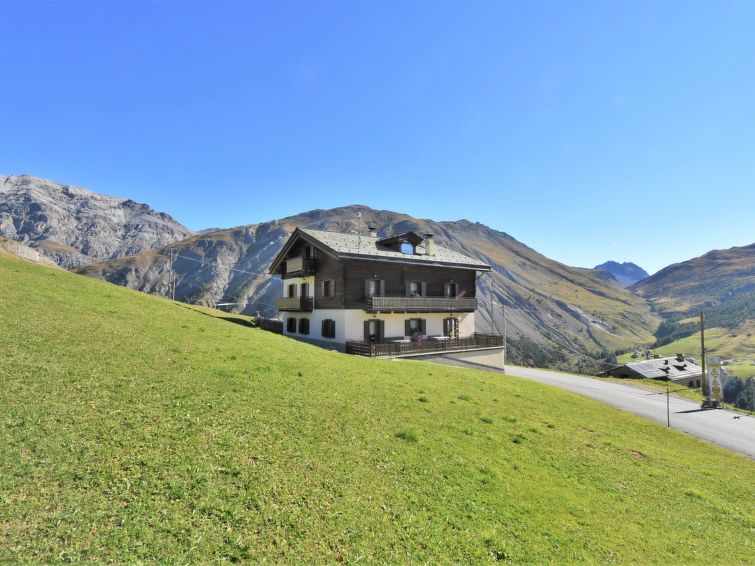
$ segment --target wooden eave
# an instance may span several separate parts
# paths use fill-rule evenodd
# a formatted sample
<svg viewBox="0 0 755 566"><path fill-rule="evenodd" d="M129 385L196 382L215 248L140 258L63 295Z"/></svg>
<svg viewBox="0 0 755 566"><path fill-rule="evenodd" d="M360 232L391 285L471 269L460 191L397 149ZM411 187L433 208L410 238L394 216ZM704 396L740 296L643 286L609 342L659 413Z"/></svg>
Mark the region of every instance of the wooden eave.
<svg viewBox="0 0 755 566"><path fill-rule="evenodd" d="M280 266L280 265L291 249L300 239L305 241L319 250L336 259L339 259L339 255L333 250L321 242L310 236L297 227L289 237L286 243L281 250L276 256L270 266L268 273L275 274Z"/></svg>

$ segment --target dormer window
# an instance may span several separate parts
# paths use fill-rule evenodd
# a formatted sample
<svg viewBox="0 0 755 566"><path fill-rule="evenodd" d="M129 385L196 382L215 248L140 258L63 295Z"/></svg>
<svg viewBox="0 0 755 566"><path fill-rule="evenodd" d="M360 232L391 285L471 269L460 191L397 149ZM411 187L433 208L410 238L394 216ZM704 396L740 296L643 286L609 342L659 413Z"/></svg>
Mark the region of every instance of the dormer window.
<svg viewBox="0 0 755 566"><path fill-rule="evenodd" d="M401 254L402 253L408 255L413 255L415 252L415 247L407 240L402 240L400 247Z"/></svg>

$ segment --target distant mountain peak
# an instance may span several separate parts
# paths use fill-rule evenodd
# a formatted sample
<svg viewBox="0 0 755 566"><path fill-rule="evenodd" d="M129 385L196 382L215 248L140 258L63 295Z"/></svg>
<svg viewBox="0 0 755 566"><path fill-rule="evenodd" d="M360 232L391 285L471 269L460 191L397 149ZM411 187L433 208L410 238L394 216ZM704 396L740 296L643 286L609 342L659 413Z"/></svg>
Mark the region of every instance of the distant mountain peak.
<svg viewBox="0 0 755 566"><path fill-rule="evenodd" d="M622 287L627 287L649 276L647 272L637 265L631 262L618 262L609 260L595 267L596 270L610 273Z"/></svg>
<svg viewBox="0 0 755 566"><path fill-rule="evenodd" d="M73 268L99 260L109 259L164 246L191 236L193 232L179 223L167 213L156 211L146 204L138 203L130 199L109 196L80 187L58 183L31 175L25 174L16 176L0 176L0 235L30 247L65 268Z"/></svg>

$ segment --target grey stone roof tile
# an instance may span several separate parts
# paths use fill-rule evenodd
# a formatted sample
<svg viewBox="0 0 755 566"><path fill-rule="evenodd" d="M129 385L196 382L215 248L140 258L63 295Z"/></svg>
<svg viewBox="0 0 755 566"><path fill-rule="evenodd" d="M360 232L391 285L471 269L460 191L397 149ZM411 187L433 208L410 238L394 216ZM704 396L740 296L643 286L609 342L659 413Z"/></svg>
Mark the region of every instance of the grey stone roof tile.
<svg viewBox="0 0 755 566"><path fill-rule="evenodd" d="M300 228L302 232L326 246L338 254L347 255L351 257L382 258L393 260L409 261L418 263L458 265L488 271L490 267L479 260L458 252L436 245L436 252L434 256L425 255L423 245L416 246L417 253L412 255L378 246L377 243L381 238L359 235Z"/></svg>

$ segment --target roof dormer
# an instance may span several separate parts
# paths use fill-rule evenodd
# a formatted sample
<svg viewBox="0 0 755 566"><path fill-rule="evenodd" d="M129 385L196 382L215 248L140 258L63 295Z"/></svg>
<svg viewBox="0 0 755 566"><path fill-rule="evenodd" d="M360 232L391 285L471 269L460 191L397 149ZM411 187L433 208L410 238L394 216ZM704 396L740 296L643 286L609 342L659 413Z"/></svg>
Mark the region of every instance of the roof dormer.
<svg viewBox="0 0 755 566"><path fill-rule="evenodd" d="M413 255L417 254L416 247L423 242L423 238L414 232L409 231L378 240L375 245L379 248L400 252L407 255Z"/></svg>

